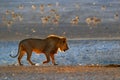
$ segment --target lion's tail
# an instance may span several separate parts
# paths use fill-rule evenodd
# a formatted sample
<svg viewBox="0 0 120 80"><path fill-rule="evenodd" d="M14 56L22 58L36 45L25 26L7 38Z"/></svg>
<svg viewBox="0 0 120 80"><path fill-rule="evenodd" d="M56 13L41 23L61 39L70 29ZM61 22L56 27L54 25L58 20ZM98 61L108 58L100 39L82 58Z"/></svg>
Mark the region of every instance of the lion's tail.
<svg viewBox="0 0 120 80"><path fill-rule="evenodd" d="M20 45L19 45L17 54L14 56L10 54L9 56L13 58L15 58L19 55L20 49Z"/></svg>
<svg viewBox="0 0 120 80"><path fill-rule="evenodd" d="M10 54L9 56L13 58L17 57L18 56L18 52L17 55L14 56Z"/></svg>

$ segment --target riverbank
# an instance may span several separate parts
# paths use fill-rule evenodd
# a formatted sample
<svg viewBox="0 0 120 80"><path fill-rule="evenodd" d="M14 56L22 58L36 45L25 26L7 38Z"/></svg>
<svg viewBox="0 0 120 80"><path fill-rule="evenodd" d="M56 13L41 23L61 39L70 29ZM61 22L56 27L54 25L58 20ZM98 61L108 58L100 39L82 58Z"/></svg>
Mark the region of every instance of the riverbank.
<svg viewBox="0 0 120 80"><path fill-rule="evenodd" d="M110 66L103 66L105 67L101 66L0 66L0 80L119 80L120 78L120 67Z"/></svg>

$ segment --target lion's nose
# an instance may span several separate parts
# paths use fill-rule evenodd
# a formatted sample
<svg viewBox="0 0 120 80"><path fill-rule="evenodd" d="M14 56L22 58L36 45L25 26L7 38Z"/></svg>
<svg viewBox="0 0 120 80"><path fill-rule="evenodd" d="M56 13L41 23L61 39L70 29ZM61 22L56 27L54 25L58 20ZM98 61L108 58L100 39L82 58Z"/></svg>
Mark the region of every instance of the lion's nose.
<svg viewBox="0 0 120 80"><path fill-rule="evenodd" d="M68 50L70 48L67 47L64 51Z"/></svg>
<svg viewBox="0 0 120 80"><path fill-rule="evenodd" d="M68 46L67 51L69 48Z"/></svg>
<svg viewBox="0 0 120 80"><path fill-rule="evenodd" d="M65 49L68 50L70 48L68 47Z"/></svg>

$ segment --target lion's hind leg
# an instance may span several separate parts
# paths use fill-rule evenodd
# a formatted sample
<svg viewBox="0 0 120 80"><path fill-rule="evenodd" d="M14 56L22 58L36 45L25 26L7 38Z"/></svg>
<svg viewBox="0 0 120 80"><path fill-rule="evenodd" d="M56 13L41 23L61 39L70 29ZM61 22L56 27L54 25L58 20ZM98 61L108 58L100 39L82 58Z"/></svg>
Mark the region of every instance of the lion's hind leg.
<svg viewBox="0 0 120 80"><path fill-rule="evenodd" d="M31 65L35 65L36 64L31 61L31 59L32 51L27 51L27 60Z"/></svg>
<svg viewBox="0 0 120 80"><path fill-rule="evenodd" d="M22 66L24 64L21 63L21 59L25 53L25 51L21 51L18 53L20 53L18 57L18 64Z"/></svg>

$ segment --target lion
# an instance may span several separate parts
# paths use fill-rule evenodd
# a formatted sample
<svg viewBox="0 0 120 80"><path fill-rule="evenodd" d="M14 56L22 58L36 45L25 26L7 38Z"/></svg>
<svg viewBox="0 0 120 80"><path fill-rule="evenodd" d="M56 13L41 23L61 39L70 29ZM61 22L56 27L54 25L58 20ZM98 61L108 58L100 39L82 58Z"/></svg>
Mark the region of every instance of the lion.
<svg viewBox="0 0 120 80"><path fill-rule="evenodd" d="M55 61L54 55L58 53L57 52L60 48L60 50L65 52L65 51L69 49L67 42L67 39L64 37L57 36L55 35L51 35L46 38L44 39L31 38L25 39L19 42L18 52L17 55L13 56L10 54L11 57L14 58L18 56L18 63L19 65L23 65L21 62L21 58L23 57L26 52L27 56L27 60L31 65L35 65L36 64L32 62L31 59L32 52L34 52L38 54L42 53L45 54L47 60L43 62L43 64L51 62L50 61L50 57L52 61L53 66L54 65L58 65L57 64Z"/></svg>

